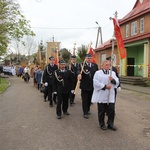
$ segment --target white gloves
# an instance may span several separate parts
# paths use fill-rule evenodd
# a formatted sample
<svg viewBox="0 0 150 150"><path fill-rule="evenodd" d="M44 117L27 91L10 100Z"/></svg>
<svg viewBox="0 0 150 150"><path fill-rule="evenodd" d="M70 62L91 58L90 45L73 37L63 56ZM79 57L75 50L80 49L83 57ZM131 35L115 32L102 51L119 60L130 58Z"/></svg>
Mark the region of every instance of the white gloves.
<svg viewBox="0 0 150 150"><path fill-rule="evenodd" d="M74 90L71 90L71 93L74 94Z"/></svg>
<svg viewBox="0 0 150 150"><path fill-rule="evenodd" d="M46 81L44 85L47 87L48 85L48 83Z"/></svg>
<svg viewBox="0 0 150 150"><path fill-rule="evenodd" d="M57 94L57 92L53 92L53 94Z"/></svg>
<svg viewBox="0 0 150 150"><path fill-rule="evenodd" d="M117 91L121 91L121 87L119 87L118 86Z"/></svg>

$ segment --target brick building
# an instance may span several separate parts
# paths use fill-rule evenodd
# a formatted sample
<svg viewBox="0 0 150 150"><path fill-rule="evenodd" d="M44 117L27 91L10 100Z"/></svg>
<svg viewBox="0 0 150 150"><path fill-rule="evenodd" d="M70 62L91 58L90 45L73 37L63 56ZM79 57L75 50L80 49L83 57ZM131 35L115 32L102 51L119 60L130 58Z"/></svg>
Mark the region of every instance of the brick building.
<svg viewBox="0 0 150 150"><path fill-rule="evenodd" d="M120 76L138 76L145 77L150 79L150 26L150 0L137 0L132 10L120 20L120 25L121 31L125 46L127 54L127 57L121 60L120 58L119 58L116 41L115 44L114 51L114 55L115 59L113 65L116 66L120 73ZM112 47L111 41L109 40L96 49L95 48L96 58L97 62L100 67L102 62L106 57L107 57L111 55Z"/></svg>

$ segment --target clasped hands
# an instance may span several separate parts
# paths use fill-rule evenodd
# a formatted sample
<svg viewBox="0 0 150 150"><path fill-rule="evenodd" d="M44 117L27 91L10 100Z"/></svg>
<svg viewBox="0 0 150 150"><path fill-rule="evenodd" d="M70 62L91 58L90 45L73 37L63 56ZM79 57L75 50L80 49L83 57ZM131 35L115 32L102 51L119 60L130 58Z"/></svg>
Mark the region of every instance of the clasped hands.
<svg viewBox="0 0 150 150"><path fill-rule="evenodd" d="M111 89L111 84L107 84L106 87L106 89ZM108 77L110 82L114 79L112 78L114 77L110 76Z"/></svg>

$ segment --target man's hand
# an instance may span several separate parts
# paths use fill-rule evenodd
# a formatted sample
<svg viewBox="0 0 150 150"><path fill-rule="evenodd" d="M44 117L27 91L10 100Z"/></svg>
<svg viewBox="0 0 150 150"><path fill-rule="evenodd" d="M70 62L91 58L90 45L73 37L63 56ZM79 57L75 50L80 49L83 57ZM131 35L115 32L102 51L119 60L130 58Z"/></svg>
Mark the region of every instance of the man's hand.
<svg viewBox="0 0 150 150"><path fill-rule="evenodd" d="M109 76L109 80L112 81L113 79L113 77L111 76Z"/></svg>
<svg viewBox="0 0 150 150"><path fill-rule="evenodd" d="M117 91L121 91L121 87L119 87L118 86Z"/></svg>
<svg viewBox="0 0 150 150"><path fill-rule="evenodd" d="M48 84L46 81L44 84L47 88Z"/></svg>
<svg viewBox="0 0 150 150"><path fill-rule="evenodd" d="M82 75L80 73L78 76L78 80L81 80L82 79Z"/></svg>
<svg viewBox="0 0 150 150"><path fill-rule="evenodd" d="M74 94L74 90L71 90L71 93Z"/></svg>
<svg viewBox="0 0 150 150"><path fill-rule="evenodd" d="M106 87L106 89L111 89L111 85L109 84L107 84Z"/></svg>

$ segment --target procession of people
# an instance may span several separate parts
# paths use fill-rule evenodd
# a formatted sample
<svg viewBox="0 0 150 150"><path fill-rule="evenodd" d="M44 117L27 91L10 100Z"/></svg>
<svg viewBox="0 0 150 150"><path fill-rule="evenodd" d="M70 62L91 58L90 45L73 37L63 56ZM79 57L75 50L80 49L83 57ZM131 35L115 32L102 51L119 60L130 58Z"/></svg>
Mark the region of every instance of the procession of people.
<svg viewBox="0 0 150 150"><path fill-rule="evenodd" d="M49 63L45 67L43 71L40 66L35 66L32 74L34 87L35 86L43 95L44 102L48 101L50 107L56 106L56 118L61 119L64 115L69 116L70 114L68 110L69 106L75 105L76 101L75 97L77 88L79 86L81 93L81 99L82 101L81 106L84 119L89 119L91 113L90 108L93 103L97 103L98 117L98 122L101 129L104 130L110 129L116 131L117 129L114 124L115 114L115 106L117 90L118 86L120 89L120 83L118 74L116 68L111 65L111 57L106 58L103 62L101 68L98 68L98 65L92 61L92 56L89 52L85 57L85 61L81 64L76 62L76 56L72 55L70 59L70 63L68 65L63 59L58 62L58 66L55 62L55 58L52 56L49 57ZM23 74L30 74L28 66L23 69L20 65L19 70L20 76ZM105 120L106 116L108 118L106 123ZM29 78L30 80L30 75Z"/></svg>

